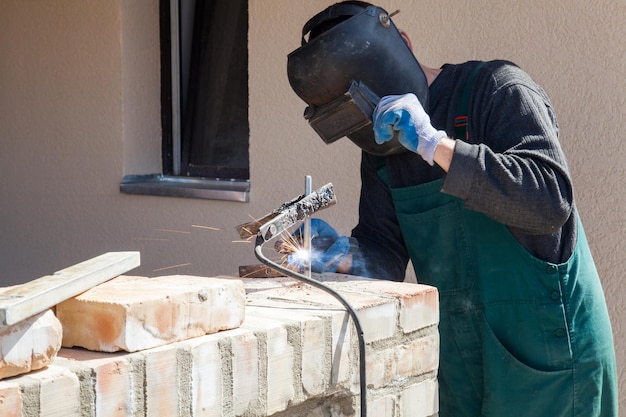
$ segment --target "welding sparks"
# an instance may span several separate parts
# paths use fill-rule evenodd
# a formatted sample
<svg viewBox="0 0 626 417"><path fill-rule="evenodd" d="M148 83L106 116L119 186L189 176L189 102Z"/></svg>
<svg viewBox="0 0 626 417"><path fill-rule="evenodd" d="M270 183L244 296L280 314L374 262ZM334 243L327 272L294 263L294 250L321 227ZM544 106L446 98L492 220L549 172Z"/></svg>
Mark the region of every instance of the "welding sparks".
<svg viewBox="0 0 626 417"><path fill-rule="evenodd" d="M186 231L169 229L155 229L156 231L172 233L185 234L191 234L191 232L190 231Z"/></svg>
<svg viewBox="0 0 626 417"><path fill-rule="evenodd" d="M196 225L191 225L192 228L196 228L208 230L215 231L220 231L220 229L218 228L208 226Z"/></svg>
<svg viewBox="0 0 626 417"><path fill-rule="evenodd" d="M309 264L311 260L311 251L304 245L303 238L299 233L295 236L286 231L281 234L281 238L275 243L275 250L282 255L281 261L281 265L299 269Z"/></svg>
<svg viewBox="0 0 626 417"><path fill-rule="evenodd" d="M156 269L155 269L151 272L157 272L170 269L178 268L191 265L191 263L182 263L184 264L179 264L165 267Z"/></svg>
<svg viewBox="0 0 626 417"><path fill-rule="evenodd" d="M301 238L293 235L286 231L280 235L280 239L275 243L275 250L279 253L288 255L301 250L304 246Z"/></svg>

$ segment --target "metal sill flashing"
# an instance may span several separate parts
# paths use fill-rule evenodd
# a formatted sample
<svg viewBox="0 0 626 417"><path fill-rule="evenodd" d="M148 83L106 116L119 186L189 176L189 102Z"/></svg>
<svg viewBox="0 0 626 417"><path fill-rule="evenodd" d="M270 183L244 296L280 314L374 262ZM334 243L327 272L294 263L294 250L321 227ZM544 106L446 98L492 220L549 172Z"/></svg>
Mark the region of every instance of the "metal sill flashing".
<svg viewBox="0 0 626 417"><path fill-rule="evenodd" d="M128 194L137 194L176 197L211 199L244 202L249 202L249 198L250 184L248 180L228 180L173 176L169 176L161 174L152 174L148 175L129 175L124 177L120 184L120 192Z"/></svg>

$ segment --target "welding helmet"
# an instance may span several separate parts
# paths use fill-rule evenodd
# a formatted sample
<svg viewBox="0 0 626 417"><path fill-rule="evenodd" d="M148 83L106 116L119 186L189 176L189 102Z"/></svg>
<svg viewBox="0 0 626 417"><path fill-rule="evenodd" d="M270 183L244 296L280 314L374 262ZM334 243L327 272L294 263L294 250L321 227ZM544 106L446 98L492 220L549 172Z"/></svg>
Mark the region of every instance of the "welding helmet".
<svg viewBox="0 0 626 417"><path fill-rule="evenodd" d="M371 114L382 96L394 94L414 93L427 111L428 107L428 86L424 72L408 46L384 9L361 2L343 2L331 6L311 18L304 26L302 32L301 46L289 54L287 68L289 82L295 93L308 104L303 115L310 125L327 144L346 136L363 150L374 155L383 156L406 151L396 137L380 146L375 142Z"/></svg>

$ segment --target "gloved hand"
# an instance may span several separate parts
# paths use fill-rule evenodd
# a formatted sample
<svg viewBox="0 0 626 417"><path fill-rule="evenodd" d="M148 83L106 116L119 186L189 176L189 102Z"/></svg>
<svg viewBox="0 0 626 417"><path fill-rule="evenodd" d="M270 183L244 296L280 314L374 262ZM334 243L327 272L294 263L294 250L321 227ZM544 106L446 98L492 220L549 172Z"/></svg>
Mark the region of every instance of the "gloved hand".
<svg viewBox="0 0 626 417"><path fill-rule="evenodd" d="M447 135L445 131L438 131L430 124L430 118L415 95L410 93L402 95L392 95L383 97L378 104L373 113L375 141L379 144L391 140L396 132L402 145L409 150L417 153L428 163L432 166L436 146L442 138Z"/></svg>
<svg viewBox="0 0 626 417"><path fill-rule="evenodd" d="M329 224L322 220L317 218L311 218L311 271L318 273L327 272L336 272L339 265L354 247L355 240L345 236L340 236ZM287 264L293 267L301 268L307 265L307 260L302 258L301 254L293 253L287 257ZM304 224L292 235L297 241L302 242L304 234Z"/></svg>

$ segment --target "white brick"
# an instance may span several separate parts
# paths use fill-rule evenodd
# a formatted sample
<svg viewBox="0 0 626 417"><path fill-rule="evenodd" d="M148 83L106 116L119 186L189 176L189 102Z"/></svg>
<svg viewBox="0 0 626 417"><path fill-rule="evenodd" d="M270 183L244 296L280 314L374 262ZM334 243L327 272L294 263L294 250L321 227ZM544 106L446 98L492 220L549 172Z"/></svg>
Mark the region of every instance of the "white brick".
<svg viewBox="0 0 626 417"><path fill-rule="evenodd" d="M121 276L94 288L57 306L57 314L63 325L63 347L79 346L92 350L111 352L122 350L132 352L237 327L243 322L245 305L245 291L241 281L187 276L172 276L153 278L131 277Z"/></svg>
<svg viewBox="0 0 626 417"><path fill-rule="evenodd" d="M371 280L357 279L349 282L353 291L359 291L366 294L377 294L391 297L395 300L399 301L400 307L400 325L405 333L409 333L419 329L438 324L439 320L439 305L438 292L435 287L425 285L381 280ZM343 282L336 285L346 285Z"/></svg>
<svg viewBox="0 0 626 417"><path fill-rule="evenodd" d="M400 317L400 325L404 332L407 333L427 327L439 324L439 292L433 287L417 284L413 284L415 287L415 292L407 294L399 298L401 304Z"/></svg>
<svg viewBox="0 0 626 417"><path fill-rule="evenodd" d="M297 325L300 333L301 359L301 374L303 391L306 396L313 396L321 394L327 386L330 373L330 345L328 344L325 320L310 310L297 310L291 307L287 316L283 311L288 305L283 305L284 308L247 306L247 316L261 317L275 320L284 323Z"/></svg>
<svg viewBox="0 0 626 417"><path fill-rule="evenodd" d="M433 333L407 343L395 347L396 377L408 377L421 375L438 369L439 351L439 334L433 331Z"/></svg>
<svg viewBox="0 0 626 417"><path fill-rule="evenodd" d="M327 340L324 322L320 319L317 319L304 322L302 332L302 382L304 391L306 395L313 396L321 394L327 386L328 376L326 362Z"/></svg>
<svg viewBox="0 0 626 417"><path fill-rule="evenodd" d="M366 360L367 365L366 370L367 382L368 386L372 386L374 388L381 388L388 384L394 377L396 369L396 363L395 365L396 356L393 348L377 351L370 349L367 351Z"/></svg>
<svg viewBox="0 0 626 417"><path fill-rule="evenodd" d="M368 349L366 357L367 365L367 385L378 389L388 386L400 385L409 378L417 377L436 370L438 366L439 348L439 335L434 331L417 339L399 344L395 344L379 350Z"/></svg>
<svg viewBox="0 0 626 417"><path fill-rule="evenodd" d="M0 416L7 417L22 417L23 413L23 400L21 392L20 385L14 381L0 381Z"/></svg>
<svg viewBox="0 0 626 417"><path fill-rule="evenodd" d="M172 348L172 345L151 349L141 353L145 355L145 389L146 411L147 417L172 416L179 416L179 403L178 390L180 385L179 381L177 355L177 349Z"/></svg>
<svg viewBox="0 0 626 417"><path fill-rule="evenodd" d="M435 378L422 381L407 388L403 391L401 401L401 417L424 416L431 416L437 414L439 410L438 383Z"/></svg>
<svg viewBox="0 0 626 417"><path fill-rule="evenodd" d="M54 366L50 366L45 369L31 373L26 377L38 382L40 386L39 390L39 407L44 413L45 417L66 417L79 416L80 412L80 389L78 377L67 369L63 367Z"/></svg>
<svg viewBox="0 0 626 417"><path fill-rule="evenodd" d="M367 414L371 416L382 417L395 417L394 411L395 403L394 397L388 396L384 396L384 397L367 402Z"/></svg>
<svg viewBox="0 0 626 417"><path fill-rule="evenodd" d="M219 343L220 337L217 335L207 335L209 336L199 337L182 343L189 348L192 356L191 392L192 396L192 412L195 417L222 417L223 400L224 392L223 382L224 378Z"/></svg>
<svg viewBox="0 0 626 417"><path fill-rule="evenodd" d="M0 379L25 373L42 368L52 363L61 346L62 332L61 324L52 311L48 310L11 326L0 327Z"/></svg>
<svg viewBox="0 0 626 417"><path fill-rule="evenodd" d="M227 333L231 343L232 365L232 376L233 394L232 398L234 415L241 415L251 407L257 405L260 399L260 392L259 353L258 338L248 329L237 329Z"/></svg>
<svg viewBox="0 0 626 417"><path fill-rule="evenodd" d="M357 313L363 332L365 341L367 343L386 339L391 337L395 334L397 322L397 309L395 300L391 299L375 305L360 309Z"/></svg>
<svg viewBox="0 0 626 417"><path fill-rule="evenodd" d="M270 319L252 317L248 316L244 322L243 327L262 330L266 335L267 359L266 381L267 395L267 414L271 415L279 411L286 409L288 405L294 398L294 355L293 348L290 344L287 337L287 330L281 322Z"/></svg>
<svg viewBox="0 0 626 417"><path fill-rule="evenodd" d="M83 382L83 389L93 391L95 411L96 416L119 416L132 415L134 395L133 390L137 388L133 386L131 376L131 365L129 361L130 355L120 354L108 354L75 349L61 349L54 364L58 366L66 366L75 373L79 374L83 372L90 376L88 381ZM88 400L83 397L83 401Z"/></svg>

